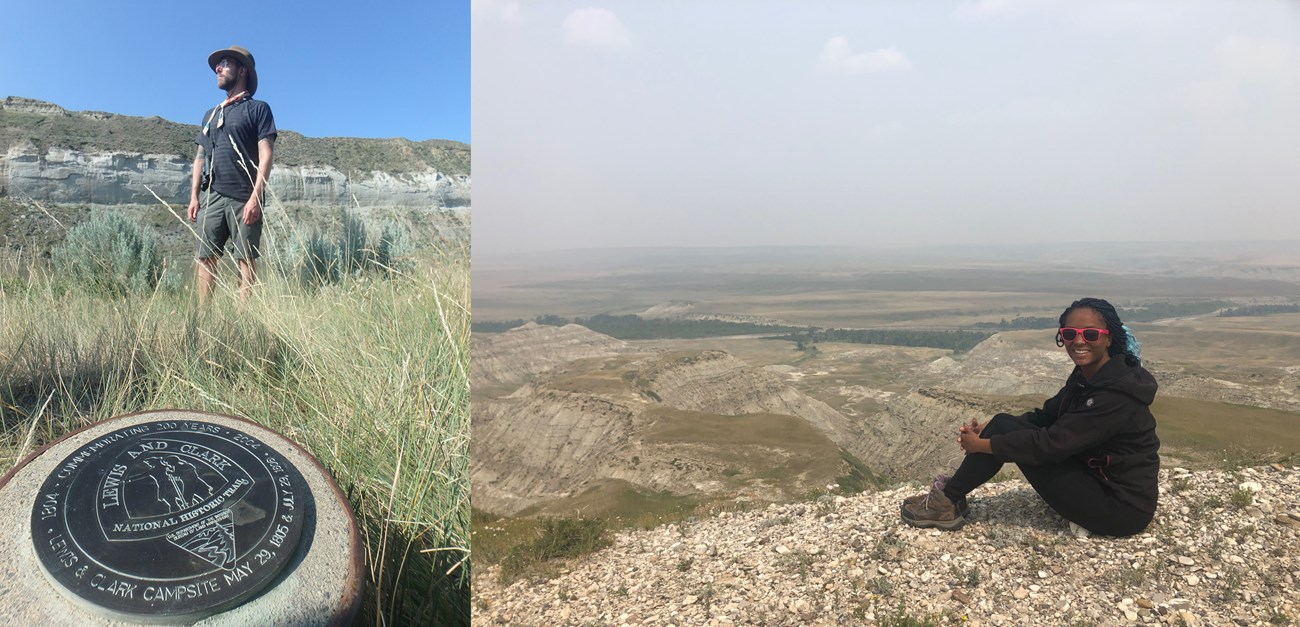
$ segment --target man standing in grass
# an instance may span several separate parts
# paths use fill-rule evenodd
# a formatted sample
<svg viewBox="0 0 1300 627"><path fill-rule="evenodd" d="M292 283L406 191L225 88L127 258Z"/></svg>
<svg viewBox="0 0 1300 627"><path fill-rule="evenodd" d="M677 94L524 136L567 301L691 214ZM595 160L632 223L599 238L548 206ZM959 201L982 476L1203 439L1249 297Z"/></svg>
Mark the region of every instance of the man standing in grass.
<svg viewBox="0 0 1300 627"><path fill-rule="evenodd" d="M256 277L255 263L259 255L264 193L273 162L273 148L277 133L271 109L267 103L252 98L259 86L253 55L241 46L214 51L208 58L209 67L215 72L218 88L227 93L225 100L205 114L200 132L194 137L198 148L192 171L191 197L188 209L189 220L197 223L197 284L200 304L206 304L215 283L217 263L227 241L231 240L240 275L239 297L245 302Z"/></svg>

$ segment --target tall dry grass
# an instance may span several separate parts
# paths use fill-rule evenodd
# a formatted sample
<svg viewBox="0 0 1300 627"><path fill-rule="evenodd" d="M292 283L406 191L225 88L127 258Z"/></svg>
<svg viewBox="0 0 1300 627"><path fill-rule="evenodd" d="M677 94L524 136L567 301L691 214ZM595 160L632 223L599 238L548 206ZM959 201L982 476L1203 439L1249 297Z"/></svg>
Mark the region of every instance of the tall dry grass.
<svg viewBox="0 0 1300 627"><path fill-rule="evenodd" d="M41 444L87 424L129 412L168 407L233 414L255 420L303 444L329 470L354 507L363 538L368 576L362 618L367 625L462 624L469 621L469 493L468 470L469 406L469 262L467 245L425 253L409 269L386 280L362 277L312 290L265 270L248 303L240 305L233 289L236 273L223 261L218 294L205 310L198 308L191 293L159 291L122 298L88 292L59 279L39 260L6 258L0 264L0 465L5 470Z"/></svg>

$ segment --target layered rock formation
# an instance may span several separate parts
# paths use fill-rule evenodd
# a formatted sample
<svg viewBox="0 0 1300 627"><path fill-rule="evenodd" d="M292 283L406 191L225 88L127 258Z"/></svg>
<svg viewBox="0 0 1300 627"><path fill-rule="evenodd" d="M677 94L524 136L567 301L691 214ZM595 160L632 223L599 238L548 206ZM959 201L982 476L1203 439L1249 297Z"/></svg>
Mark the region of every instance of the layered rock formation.
<svg viewBox="0 0 1300 627"><path fill-rule="evenodd" d="M911 390L900 392L862 388L852 392L878 399L878 410L852 418L794 387L794 367L757 368L721 350L648 352L574 324L559 328L531 323L505 333L484 335L473 339L475 404L472 467L476 507L510 515L540 502L572 496L601 480L618 479L643 489L676 493L754 493L756 484L724 478L794 464L811 449L794 452L775 439L746 440L742 430L760 425L772 430L774 417L794 417L799 425L780 425L821 441L820 453L834 458L846 450L879 474L908 480L951 471L960 461L960 452L953 444L954 426L1012 409L989 399L1014 394L1054 394L1067 367L1056 354L1016 349L994 338L959 359L947 357L919 368ZM704 434L714 427L728 432L723 447ZM674 424L672 438L655 437L656 430ZM765 498L779 498L783 491L771 488ZM745 418L732 423L718 422L725 417ZM868 350L857 359L872 360Z"/></svg>
<svg viewBox="0 0 1300 627"><path fill-rule="evenodd" d="M1151 368L1161 385L1162 393L1187 398L1221 402L1293 412L1300 412L1300 366L1290 366L1278 369L1278 383L1271 385L1248 385L1200 375L1194 375Z"/></svg>
<svg viewBox="0 0 1300 627"><path fill-rule="evenodd" d="M575 325L559 328L530 325L510 332L476 340L474 356L476 394L491 386L509 390L508 382L531 378L532 382L498 398L478 398L474 404L471 470L476 508L511 515L538 503L573 495L603 480L618 479L640 489L686 494L752 490L762 483L769 498L789 497L788 489L807 489L831 479L840 470L839 449L854 450L862 436L858 428L838 412L783 383L777 375L749 365L721 351L637 352L623 343ZM783 464L805 475L761 482L753 475Z"/></svg>
<svg viewBox="0 0 1300 627"><path fill-rule="evenodd" d="M640 418L641 407L595 395L528 386L510 400L474 404L470 469L476 508L512 514L541 501L569 496L593 480L608 475L608 465L621 466L621 450L627 446L644 423Z"/></svg>
<svg viewBox="0 0 1300 627"><path fill-rule="evenodd" d="M7 195L50 203L109 204L150 204L158 202L147 189L151 188L165 200L175 204L188 203L191 161L173 155L114 152L85 152L54 147L40 154L32 144L12 146L0 159L0 187Z"/></svg>
<svg viewBox="0 0 1300 627"><path fill-rule="evenodd" d="M44 202L111 205L116 204L150 204L158 202L154 195L171 204L188 204L190 173L194 161L173 155L126 152L90 152L53 147L40 154L29 144L11 147L0 159L0 188L10 195ZM470 188L468 176L451 177L431 169L397 175L381 172L367 172L351 177L330 166L296 166L277 163L272 172L269 194L281 202L330 207L407 207L440 208L469 206Z"/></svg>
<svg viewBox="0 0 1300 627"><path fill-rule="evenodd" d="M1014 344L999 334L991 337L957 358L943 357L928 366L924 374L936 376L934 381L941 381L947 389L981 394L1050 396L1056 392L1073 367L1069 357L1059 350L1028 349Z"/></svg>
<svg viewBox="0 0 1300 627"><path fill-rule="evenodd" d="M0 194L43 202L110 205L158 203L154 194L170 204L187 204L194 147L191 141L199 127L173 123L157 118L141 118L97 112L68 112L53 104L11 96L0 102L5 130L0 131ZM470 204L469 147L455 142L410 142L406 140L313 139L282 130L269 188L274 201L325 207L405 207L467 210ZM357 153L372 154L369 160L351 156Z"/></svg>
<svg viewBox="0 0 1300 627"><path fill-rule="evenodd" d="M769 413L801 417L837 444L848 446L855 444L860 434L856 426L841 414L822 402L812 398L785 384L780 377L765 370L755 368L721 350L708 350L676 359L654 362L648 369L636 371L636 384L658 401L680 409L730 416L758 413Z"/></svg>
<svg viewBox="0 0 1300 627"><path fill-rule="evenodd" d="M1069 357L1061 351L1026 348L1000 334L989 338L962 356L938 358L917 374L930 386L940 386L945 390L979 395L1030 396L1048 397L1056 393L1073 367ZM1143 365L1158 379L1161 395L1218 402L1285 411L1300 411L1300 365L1275 368L1257 368L1251 376L1263 379L1248 384L1185 372L1179 366L1146 360ZM1271 377L1277 378L1275 383L1267 381Z"/></svg>
<svg viewBox="0 0 1300 627"><path fill-rule="evenodd" d="M480 390L488 386L502 384L517 386L554 367L582 359L609 356L630 350L627 343L574 324L559 327L547 326L530 322L504 333L472 336L471 349L473 355L471 380L473 389Z"/></svg>
<svg viewBox="0 0 1300 627"><path fill-rule="evenodd" d="M1032 409L1057 391L1072 366L1061 352L1040 350L1014 337L996 335L962 356L897 355L895 350L852 350L803 372L796 364L757 368L721 350L676 350L652 353L574 325L559 328L530 325L513 331L474 339L475 389L480 396L474 403L473 479L478 506L509 514L544 500L571 496L601 480L616 479L649 490L666 490L674 493L753 494L759 483L730 480L790 466L811 448L794 452L774 438L745 441L746 429L776 429L769 417L794 417L800 426L788 436L814 434L824 441L821 451L832 458L846 450L878 474L900 480L917 480L955 469L963 456L954 443L956 426L1004 412L1018 414ZM1285 368L1275 386L1246 386L1156 370L1163 389L1188 398L1192 388L1259 407L1294 408L1300 367ZM819 369L871 368L876 361L897 372L887 380L847 386L839 376ZM808 394L844 402L837 409ZM783 491L772 488L766 498L779 498ZM657 436L670 424L672 437Z"/></svg>

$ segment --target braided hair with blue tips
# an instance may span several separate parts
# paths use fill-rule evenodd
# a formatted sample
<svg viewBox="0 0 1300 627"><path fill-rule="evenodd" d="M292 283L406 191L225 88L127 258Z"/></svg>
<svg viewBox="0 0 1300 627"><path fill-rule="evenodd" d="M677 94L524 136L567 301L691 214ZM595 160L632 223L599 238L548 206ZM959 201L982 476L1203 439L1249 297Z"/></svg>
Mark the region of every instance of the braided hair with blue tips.
<svg viewBox="0 0 1300 627"><path fill-rule="evenodd" d="M1124 356L1128 365L1139 365L1141 361L1141 346L1128 327L1122 323L1114 306L1104 299L1087 297L1074 301L1060 316L1058 326L1064 326L1068 315L1075 309L1082 308L1092 309L1102 316L1110 333L1111 343L1107 351L1111 357ZM1058 331L1057 338L1057 346L1063 346L1064 342Z"/></svg>

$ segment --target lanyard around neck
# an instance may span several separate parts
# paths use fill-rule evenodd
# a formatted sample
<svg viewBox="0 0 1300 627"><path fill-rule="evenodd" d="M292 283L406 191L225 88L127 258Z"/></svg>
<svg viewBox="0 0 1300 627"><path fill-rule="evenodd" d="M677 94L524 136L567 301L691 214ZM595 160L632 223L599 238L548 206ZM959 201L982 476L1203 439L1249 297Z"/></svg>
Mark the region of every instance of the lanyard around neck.
<svg viewBox="0 0 1300 627"><path fill-rule="evenodd" d="M213 117L218 117L217 128L222 128L224 125L224 108L230 105L250 97L246 90L226 99L212 110L202 128L202 134L207 135Z"/></svg>

